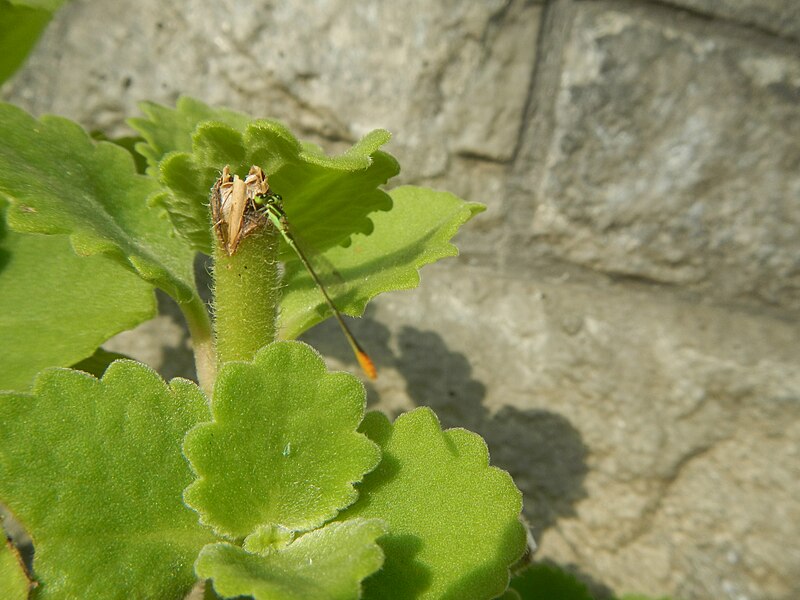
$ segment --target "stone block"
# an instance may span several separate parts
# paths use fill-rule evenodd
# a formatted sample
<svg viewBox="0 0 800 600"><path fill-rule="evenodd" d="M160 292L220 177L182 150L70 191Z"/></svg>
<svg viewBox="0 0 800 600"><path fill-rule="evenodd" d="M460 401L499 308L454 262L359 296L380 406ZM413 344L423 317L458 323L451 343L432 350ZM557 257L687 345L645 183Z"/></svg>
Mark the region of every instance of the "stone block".
<svg viewBox="0 0 800 600"><path fill-rule="evenodd" d="M664 11L624 10L593 3L580 3L565 48L553 113L553 127L543 166L526 182L537 202L534 218L523 226L510 215L516 238L508 256L516 260L553 258L617 276L675 285L723 302L740 302L800 309L800 57L798 53L717 32L709 22L665 17Z"/></svg>

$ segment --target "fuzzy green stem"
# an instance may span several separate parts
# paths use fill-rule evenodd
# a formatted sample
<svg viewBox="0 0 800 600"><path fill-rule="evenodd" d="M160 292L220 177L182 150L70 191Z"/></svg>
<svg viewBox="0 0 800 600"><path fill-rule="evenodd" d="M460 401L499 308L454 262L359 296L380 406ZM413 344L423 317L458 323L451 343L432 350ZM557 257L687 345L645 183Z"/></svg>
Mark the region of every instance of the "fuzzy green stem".
<svg viewBox="0 0 800 600"><path fill-rule="evenodd" d="M195 295L189 302L179 304L188 326L191 337L199 386L210 399L216 374L216 361L210 317L205 305L199 296Z"/></svg>
<svg viewBox="0 0 800 600"><path fill-rule="evenodd" d="M279 282L280 278L277 261L279 234L270 224L242 239L233 256L229 256L220 245L216 245L214 257L214 310L217 358L218 364L236 360L251 360L259 349L275 340L277 311L280 298Z"/></svg>

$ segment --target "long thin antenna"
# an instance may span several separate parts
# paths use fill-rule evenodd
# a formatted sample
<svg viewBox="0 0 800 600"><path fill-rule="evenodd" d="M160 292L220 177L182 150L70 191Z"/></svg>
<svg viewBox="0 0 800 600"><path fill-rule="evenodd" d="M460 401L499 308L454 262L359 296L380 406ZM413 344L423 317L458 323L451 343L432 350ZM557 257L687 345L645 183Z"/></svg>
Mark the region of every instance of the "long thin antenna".
<svg viewBox="0 0 800 600"><path fill-rule="evenodd" d="M359 364L369 379L373 380L377 379L377 370L372 360L357 341L345 322L340 312L329 295L325 287L311 265L308 259L294 238L289 228L287 217L281 208L273 201L265 204L268 216L270 220L282 234L284 238L298 256L320 290L333 313Z"/></svg>

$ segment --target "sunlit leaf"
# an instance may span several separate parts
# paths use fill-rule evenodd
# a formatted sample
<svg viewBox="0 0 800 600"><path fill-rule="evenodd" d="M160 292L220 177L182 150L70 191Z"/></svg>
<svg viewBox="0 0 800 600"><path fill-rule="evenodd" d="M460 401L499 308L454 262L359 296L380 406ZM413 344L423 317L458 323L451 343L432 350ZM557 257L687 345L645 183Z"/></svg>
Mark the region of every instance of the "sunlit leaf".
<svg viewBox="0 0 800 600"><path fill-rule="evenodd" d="M0 393L0 420L3 424L3 443L0 447L0 498L31 536L35 545L33 573L38 582L37 600L84 598L173 600L182 597L194 584L192 564L200 549L214 539L181 500L183 490L193 477L180 449L185 431L208 417L207 401L192 382L175 379L167 386L153 370L133 361L117 361L110 366L101 381L81 372L64 369L45 370L36 380L31 394Z"/></svg>
<svg viewBox="0 0 800 600"><path fill-rule="evenodd" d="M175 109L150 102L139 103L140 110L145 114L145 118L132 118L127 121L142 137L145 141L136 145L136 149L147 161L149 174L158 175L158 163L166 154L177 151L190 153L192 146L192 134L199 123L205 121L217 121L242 130L251 119L246 115L222 108L213 108L199 101L189 97L178 98Z"/></svg>
<svg viewBox="0 0 800 600"><path fill-rule="evenodd" d="M0 312L0 389L26 390L37 372L48 366L69 366L91 356L98 346L117 333L132 328L156 315L155 297L151 286L113 261L101 256L79 257L74 254L66 236L46 236L5 231L4 202L0 197L0 306L4 308Z"/></svg>
<svg viewBox="0 0 800 600"><path fill-rule="evenodd" d="M27 600L31 587L31 583L26 573L21 559L16 549L10 542L6 540L1 527L0 528L0 569L0 596L5 600Z"/></svg>
<svg viewBox="0 0 800 600"><path fill-rule="evenodd" d="M393 209L389 212L372 215L375 226L372 235L355 235L349 247L333 247L323 254L324 264L335 272L335 278L328 277L330 292L338 309L353 316L360 316L369 300L383 292L413 288L420 283L419 269L442 258L457 255L459 250L450 242L462 225L485 209L483 205L465 202L452 194L419 187L405 186L392 190ZM299 262L287 264L280 310L279 323L282 338L291 339L331 315L330 309L308 273Z"/></svg>
<svg viewBox="0 0 800 600"><path fill-rule="evenodd" d="M279 342L261 349L252 363L234 362L225 364L218 376L212 402L213 421L199 425L186 436L185 451L199 478L185 492L185 501L199 513L202 521L229 538L241 538L263 525L279 525L293 531L307 530L319 526L357 498L353 485L378 463L380 455L376 445L356 430L364 415L365 395L362 384L352 375L326 371L322 359L309 346L295 342Z"/></svg>
<svg viewBox="0 0 800 600"><path fill-rule="evenodd" d="M175 232L161 210L148 206L146 200L159 189L158 184L150 178L137 174L131 155L123 148L107 142L94 143L78 125L60 117L46 116L38 120L12 105L0 104L0 192L12 202L7 214L10 228L20 232L69 235L73 248L80 255L105 254L151 283L163 289L179 301L187 301L195 296L193 280L193 251Z"/></svg>
<svg viewBox="0 0 800 600"><path fill-rule="evenodd" d="M52 13L56 10L68 0L10 0L10 4L20 6L24 6L48 11Z"/></svg>
<svg viewBox="0 0 800 600"><path fill-rule="evenodd" d="M107 136L103 131L97 130L90 131L91 138L96 141L105 141L113 143L127 150L134 160L136 172L140 174L145 174L147 167L147 162L144 156L139 153L136 148L143 140L143 138L134 136L124 136L112 138Z"/></svg>
<svg viewBox="0 0 800 600"><path fill-rule="evenodd" d="M520 520L521 496L508 473L489 465L486 445L480 437L463 429L442 430L433 412L425 407L399 416L393 425L380 413L368 413L362 428L381 448L383 455L380 465L358 486L359 501L341 515L343 519L358 517L383 519L389 523L389 534L379 540L386 556L383 568L364 583L365 597L384 600L457 598L461 600L493 599L505 591L509 578L509 568L525 552L526 534Z"/></svg>
<svg viewBox="0 0 800 600"><path fill-rule="evenodd" d="M360 596L361 581L381 567L384 555L375 540L386 532L385 525L379 520L352 519L348 521L333 523L303 535L289 544L273 551L256 554L249 553L239 547L225 543L211 544L202 550L196 564L198 577L213 579L214 590L224 597L250 596L257 600L357 600Z"/></svg>

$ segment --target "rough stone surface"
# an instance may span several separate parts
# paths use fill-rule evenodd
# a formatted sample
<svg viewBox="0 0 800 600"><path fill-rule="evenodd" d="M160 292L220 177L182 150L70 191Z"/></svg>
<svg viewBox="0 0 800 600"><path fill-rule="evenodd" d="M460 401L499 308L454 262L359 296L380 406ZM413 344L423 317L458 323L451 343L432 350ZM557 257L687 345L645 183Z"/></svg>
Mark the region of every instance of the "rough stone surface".
<svg viewBox="0 0 800 600"><path fill-rule="evenodd" d="M461 259L424 270L421 289L380 298L352 328L378 362L380 380L368 386L370 404L394 414L420 404L432 405L447 426L467 426L487 438L494 462L510 470L526 497L526 511L540 542L539 555L570 567L592 584L600 599L614 593L637 592L689 600L794 600L800 596L800 135L800 22L796 0L507 1L386 2L142 1L135 5L97 0L72 0L59 14L25 69L2 90L2 96L36 113L59 113L110 135L128 133L124 121L143 99L172 103L181 92L256 115L284 119L295 131L334 152L375 126L397 134L390 147L404 166L403 181L439 186L490 206L460 237ZM114 340L110 347L155 365L167 376L192 375L185 332L180 331L173 304L161 302L167 316ZM334 324L325 323L306 337L337 365L356 368Z"/></svg>
<svg viewBox="0 0 800 600"><path fill-rule="evenodd" d="M664 0L668 3L712 17L718 17L742 24L756 27L770 32L800 40L800 3L783 0Z"/></svg>
<svg viewBox="0 0 800 600"><path fill-rule="evenodd" d="M533 245L517 254L529 259L550 256L612 274L677 285L723 301L753 301L800 309L800 127L800 65L796 47L792 53L715 32L709 24L667 19L662 12L610 9L602 5L584 4L577 11L566 47L554 108L553 131L543 170L528 182L540 199L528 233L519 232L517 246Z"/></svg>

